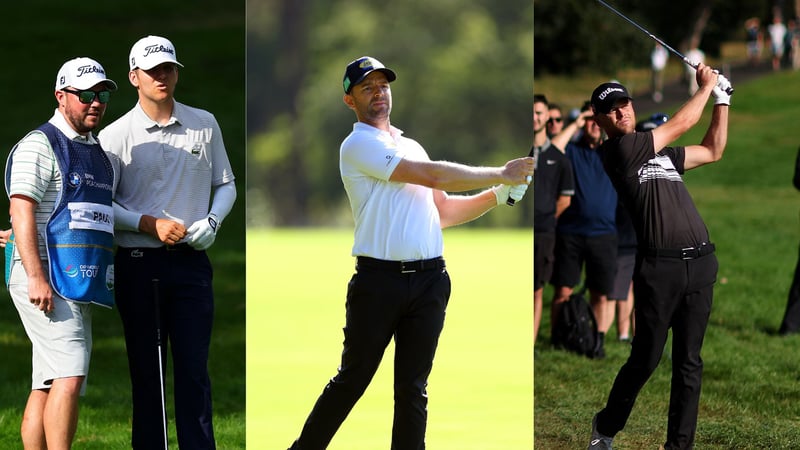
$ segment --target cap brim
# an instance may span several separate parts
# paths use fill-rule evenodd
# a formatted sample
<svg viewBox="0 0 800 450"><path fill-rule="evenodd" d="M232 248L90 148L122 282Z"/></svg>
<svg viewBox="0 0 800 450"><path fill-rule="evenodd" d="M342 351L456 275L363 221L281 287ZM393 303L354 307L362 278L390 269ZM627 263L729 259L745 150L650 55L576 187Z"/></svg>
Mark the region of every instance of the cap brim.
<svg viewBox="0 0 800 450"><path fill-rule="evenodd" d="M101 79L97 80L88 80L92 84L86 85L82 83L77 84L73 84L72 87L80 90L84 90L89 89L93 87L98 84L104 83L110 91L115 91L118 87L116 83L112 80L108 79Z"/></svg>
<svg viewBox="0 0 800 450"><path fill-rule="evenodd" d="M388 82L392 82L396 80L396 75L391 69L385 68L377 68L379 69L374 69L366 72L356 81L351 84L349 88L348 92L352 90L353 87L364 81L365 78L372 73L378 71L383 73L386 77Z"/></svg>
<svg viewBox="0 0 800 450"><path fill-rule="evenodd" d="M184 67L182 64L175 60L167 59L162 59L160 60L148 61L148 64L144 65L138 65L132 68L131 70L138 68L142 70L149 70L161 64L167 63L171 63L176 65L180 67Z"/></svg>

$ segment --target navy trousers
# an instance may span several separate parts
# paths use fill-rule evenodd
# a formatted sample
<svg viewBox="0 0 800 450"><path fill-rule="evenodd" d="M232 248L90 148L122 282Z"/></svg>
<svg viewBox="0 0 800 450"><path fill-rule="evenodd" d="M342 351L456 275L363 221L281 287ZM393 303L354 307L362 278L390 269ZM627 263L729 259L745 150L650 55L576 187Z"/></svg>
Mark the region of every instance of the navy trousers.
<svg viewBox="0 0 800 450"><path fill-rule="evenodd" d="M395 450L417 450L426 448L424 440L427 420L427 398L426 387L439 337L443 327L451 287L449 276L444 268L409 273L365 267L360 267L349 282L346 303L346 324L344 330L344 345L338 372L325 387L307 419L300 435L291 448L297 450L324 450L344 420L368 386L380 363L387 345L394 336L395 342L394 381L394 417L391 448Z"/></svg>
<svg viewBox="0 0 800 450"><path fill-rule="evenodd" d="M604 435L613 436L623 428L630 415L639 392L659 364L671 328L673 333L671 390L669 406L666 449L691 449L694 443L699 404L703 363L700 353L711 310L714 285L718 268L717 257L712 253L692 260L638 255L634 279L636 333L632 343L630 356L617 375L605 407L597 415L597 430Z"/></svg>
<svg viewBox="0 0 800 450"><path fill-rule="evenodd" d="M212 286L212 268L206 253L184 245L172 250L165 248L119 248L115 257L115 280L116 302L124 327L132 390L133 413L132 430L132 448L145 450L164 449L160 379L166 380L167 348L171 349L173 368L175 421L179 447L196 450L216 448L213 431L211 386L207 366L214 310ZM163 372L159 378L154 291L152 281L157 277L159 285Z"/></svg>

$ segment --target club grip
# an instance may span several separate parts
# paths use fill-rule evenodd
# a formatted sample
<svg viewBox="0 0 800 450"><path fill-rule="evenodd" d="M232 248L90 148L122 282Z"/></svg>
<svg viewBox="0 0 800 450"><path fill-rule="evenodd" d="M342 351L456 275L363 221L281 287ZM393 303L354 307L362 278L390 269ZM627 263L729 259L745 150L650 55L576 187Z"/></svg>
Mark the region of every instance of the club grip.
<svg viewBox="0 0 800 450"><path fill-rule="evenodd" d="M506 202L507 205L513 207L515 204L515 200L509 196L509 197ZM530 153L529 151L528 157L535 157L535 155L534 148L531 148ZM536 163L537 162L533 163L536 164Z"/></svg>

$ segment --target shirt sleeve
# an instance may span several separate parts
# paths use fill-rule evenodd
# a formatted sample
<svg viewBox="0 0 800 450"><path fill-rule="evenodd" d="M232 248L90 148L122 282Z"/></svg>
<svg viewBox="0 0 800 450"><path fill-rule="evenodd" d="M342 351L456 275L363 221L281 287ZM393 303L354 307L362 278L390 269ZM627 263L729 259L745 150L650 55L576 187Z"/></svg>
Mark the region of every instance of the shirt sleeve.
<svg viewBox="0 0 800 450"><path fill-rule="evenodd" d="M46 136L39 132L33 132L19 142L12 156L12 164L7 195L23 195L32 199L39 203L41 202L50 182L54 175L56 162L51 146Z"/></svg>
<svg viewBox="0 0 800 450"><path fill-rule="evenodd" d="M403 152L399 151L393 139L387 136L382 136L375 139L354 139L344 142L341 149L342 162L347 166L360 172L365 175L381 180L387 181L399 163L405 156Z"/></svg>

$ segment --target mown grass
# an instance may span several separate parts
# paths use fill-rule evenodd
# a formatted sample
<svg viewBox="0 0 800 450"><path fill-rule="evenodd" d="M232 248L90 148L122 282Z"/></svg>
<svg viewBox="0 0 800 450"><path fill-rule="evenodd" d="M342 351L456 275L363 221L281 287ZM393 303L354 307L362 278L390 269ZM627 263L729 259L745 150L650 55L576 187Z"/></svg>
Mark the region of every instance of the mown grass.
<svg viewBox="0 0 800 450"><path fill-rule="evenodd" d="M428 389L429 399L428 447L443 450L530 449L532 445L533 397L531 380L533 375L531 302L532 236L530 230L502 230L454 229L445 231L445 256L453 285L444 331L441 337ZM343 337L345 290L355 264L351 255L352 229L321 230L249 229L248 234L247 394L248 448L286 449L300 432L306 417L328 379L334 375L339 362ZM393 344L390 344L377 375L330 445L329 450L371 450L390 447L393 397L392 390Z"/></svg>
<svg viewBox="0 0 800 450"><path fill-rule="evenodd" d="M697 449L787 449L800 447L800 421L797 348L800 336L782 337L777 335L798 254L798 193L790 184L799 143L795 122L800 109L800 78L794 72L785 72L737 86L732 101L728 146L723 161L688 172L684 178L716 244L720 267L713 308L703 350L705 368L696 442ZM603 407L615 375L628 356L628 345L615 342L615 332L610 333L606 360L590 360L552 349L549 342L549 314L545 313L535 355L535 449L585 448L589 438L591 417ZM614 449L654 449L665 440L671 366L668 343L662 362L639 396L628 426L615 438ZM707 126L707 116L681 143L699 142ZM546 305L551 297L550 288L545 293Z"/></svg>

